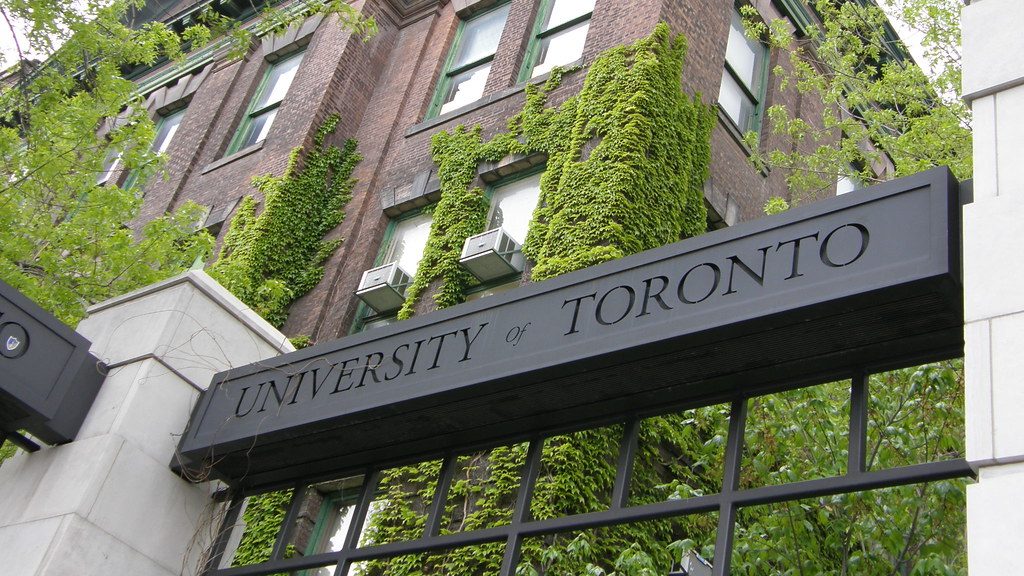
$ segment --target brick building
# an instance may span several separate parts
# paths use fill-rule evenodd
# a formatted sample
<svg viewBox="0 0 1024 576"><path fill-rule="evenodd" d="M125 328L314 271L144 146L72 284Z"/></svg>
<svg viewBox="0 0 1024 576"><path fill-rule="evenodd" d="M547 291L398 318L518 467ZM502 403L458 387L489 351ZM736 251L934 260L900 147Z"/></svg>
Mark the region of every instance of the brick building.
<svg viewBox="0 0 1024 576"><path fill-rule="evenodd" d="M347 218L331 236L345 239L327 263L323 282L292 306L285 333L311 335L316 342L338 338L369 324L387 322L388 314L376 314L352 295L364 271L381 262L407 234L411 247L401 259L406 267L415 267L415 253L425 239L427 219L409 218L439 196L435 169L429 150L432 135L459 125L482 125L485 139L504 128L509 117L522 109L526 84L542 82L553 65L582 65L567 75L550 100L555 104L579 90L589 65L601 51L646 37L660 20L688 38L689 50L681 89L719 107L712 138L711 176L704 186L711 228L757 218L769 196L787 196L783 174L762 172L751 166L741 133L762 128L764 108L781 102L811 120L820 114L821 103L804 100L795 90L783 91L767 72L786 61L741 34L738 10L731 0L595 0L513 0L507 1L368 0L354 5L377 21L380 32L367 42L332 22L316 17L278 37L266 38L242 61L231 61L213 49L197 52L185 64L148 70L136 76L159 130L156 147L169 155L166 179L154 178L145 186L144 220L191 200L210 208L209 229L222 237L239 198L255 192L249 180L256 175L282 172L293 147L310 144L316 128L332 112L343 118L333 139L355 138L363 160L352 175L359 181L346 208ZM518 170L535 173L544 158L533 158L506 166L482 167L478 183L498 189ZM789 17L796 3L763 0L753 3L766 20ZM182 8L165 10L167 22L181 21L200 8L190 1ZM791 16L796 27L806 14ZM529 219L529 209L517 216Z"/></svg>

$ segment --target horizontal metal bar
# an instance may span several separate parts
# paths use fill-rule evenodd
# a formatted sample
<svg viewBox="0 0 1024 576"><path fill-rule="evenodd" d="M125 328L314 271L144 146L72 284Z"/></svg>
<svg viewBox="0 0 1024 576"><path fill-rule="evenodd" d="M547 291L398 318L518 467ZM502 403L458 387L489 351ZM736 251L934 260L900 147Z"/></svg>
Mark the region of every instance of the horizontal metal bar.
<svg viewBox="0 0 1024 576"><path fill-rule="evenodd" d="M731 495L731 500L741 506L746 506L795 500L805 498L868 490L963 477L973 477L974 473L964 458L946 461L928 463L857 474L805 481L774 486L768 486L736 492Z"/></svg>

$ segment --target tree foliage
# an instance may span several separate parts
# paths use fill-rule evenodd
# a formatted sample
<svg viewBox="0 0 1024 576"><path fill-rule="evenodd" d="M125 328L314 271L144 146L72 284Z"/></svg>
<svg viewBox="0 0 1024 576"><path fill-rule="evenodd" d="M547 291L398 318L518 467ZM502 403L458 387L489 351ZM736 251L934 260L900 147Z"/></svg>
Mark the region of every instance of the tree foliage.
<svg viewBox="0 0 1024 576"><path fill-rule="evenodd" d="M133 82L123 78L122 70L182 58L188 47L223 41L235 55L248 51L254 34L278 29L309 13L270 11L257 28L243 28L208 11L180 33L160 22L131 22L132 15L145 4L140 0L88 0L69 4L42 0L0 0L0 22L13 36L15 28L26 29L28 45L16 44L17 59L10 71L11 85L0 91L0 277L69 324L77 323L88 305L168 277L189 267L196 259L210 252L212 238L195 230L202 217L202 207L188 203L135 229L131 228L142 204L141 189L115 186L117 175L132 172L139 184L160 171L164 159L151 149L155 127ZM346 2L312 2L310 10L338 13L342 22L359 31L373 31L372 21L364 20ZM29 54L47 57L42 65L26 59Z"/></svg>
<svg viewBox="0 0 1024 576"><path fill-rule="evenodd" d="M768 127L777 137L770 148L760 149L755 134L748 135L748 141L757 152L753 160L767 167L784 169L796 200L816 197L830 189L838 176L851 176L865 184L914 173L936 166L949 166L958 178L969 178L972 171L970 110L960 98L960 0L884 0L892 12L921 34L925 60L919 65L908 56L905 46L892 35L884 12L872 1L812 0L810 4L820 16L821 23L810 27L807 39L797 40L782 20L764 24L746 12L748 33L765 40L788 59L789 67L776 66L773 72L783 90L796 90L803 96L822 100L826 107L820 123L799 117L798 112L778 103L767 110ZM895 168L880 175L871 166L880 166L890 160Z"/></svg>

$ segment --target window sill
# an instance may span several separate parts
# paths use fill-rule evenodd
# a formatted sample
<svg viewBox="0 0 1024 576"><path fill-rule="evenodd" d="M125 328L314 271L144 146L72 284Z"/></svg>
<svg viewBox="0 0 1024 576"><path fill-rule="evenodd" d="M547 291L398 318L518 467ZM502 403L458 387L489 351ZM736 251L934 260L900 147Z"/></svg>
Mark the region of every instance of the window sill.
<svg viewBox="0 0 1024 576"><path fill-rule="evenodd" d="M477 110L525 91L526 86L542 84L548 80L550 76L549 72L519 83L511 87L485 96L471 103L446 113L423 121L410 127L405 133L405 137L410 137L431 129ZM562 67L566 74L571 74L583 68L583 58Z"/></svg>
<svg viewBox="0 0 1024 576"><path fill-rule="evenodd" d="M265 140L261 140L255 144L235 152L227 156L221 158L209 164L201 170L201 174L206 174L232 162L261 150L264 146Z"/></svg>

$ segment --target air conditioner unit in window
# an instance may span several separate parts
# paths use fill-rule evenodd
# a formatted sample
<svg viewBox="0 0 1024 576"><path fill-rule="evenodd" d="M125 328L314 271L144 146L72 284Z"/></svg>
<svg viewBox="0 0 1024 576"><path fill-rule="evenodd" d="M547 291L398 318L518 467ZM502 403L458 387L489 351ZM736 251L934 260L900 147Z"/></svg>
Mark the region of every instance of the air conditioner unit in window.
<svg viewBox="0 0 1024 576"><path fill-rule="evenodd" d="M519 244L505 233L500 227L471 237L466 239L459 262L465 268L481 281L488 281L523 271L523 256Z"/></svg>
<svg viewBox="0 0 1024 576"><path fill-rule="evenodd" d="M401 307L405 299L404 295L406 290L411 283L412 277L401 268L396 261L379 267L373 268L364 272L358 288L356 294L361 300L377 312L386 312Z"/></svg>

